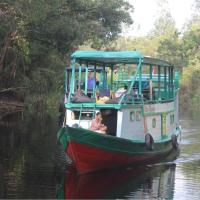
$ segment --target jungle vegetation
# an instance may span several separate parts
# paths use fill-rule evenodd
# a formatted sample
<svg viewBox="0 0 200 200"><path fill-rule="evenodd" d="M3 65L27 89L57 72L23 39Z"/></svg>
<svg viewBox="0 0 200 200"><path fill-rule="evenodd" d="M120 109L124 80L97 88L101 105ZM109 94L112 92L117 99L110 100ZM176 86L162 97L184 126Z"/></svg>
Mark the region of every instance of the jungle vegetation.
<svg viewBox="0 0 200 200"><path fill-rule="evenodd" d="M0 0L0 99L7 95L24 102L29 107L37 111L46 110L57 110L58 102L62 99L64 74L65 66L69 64L69 55L74 51L80 49L125 50L139 50L146 55L162 58L172 62L181 73L181 89L180 94L181 106L187 111L191 111L200 112L200 27L199 4L197 0L196 5L196 9L193 15L189 21L185 23L185 27L181 32L176 28L175 22L166 6L163 6L158 14L153 28L146 36L140 37L127 37L120 35L123 25L130 26L133 22L129 12L134 12L134 8L125 0L72 0Z"/></svg>

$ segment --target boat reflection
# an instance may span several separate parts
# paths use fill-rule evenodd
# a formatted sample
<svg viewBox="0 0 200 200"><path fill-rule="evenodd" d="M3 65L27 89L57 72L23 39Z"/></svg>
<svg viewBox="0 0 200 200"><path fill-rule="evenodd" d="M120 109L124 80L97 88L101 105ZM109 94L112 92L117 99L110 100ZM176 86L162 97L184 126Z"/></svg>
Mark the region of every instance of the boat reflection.
<svg viewBox="0 0 200 200"><path fill-rule="evenodd" d="M57 192L57 199L84 199L117 198L146 199L160 198L163 199L173 199L174 192L175 172L176 165L172 163L168 162L167 164L166 162L155 165L137 168L121 169L112 170L93 173L82 175L78 175L74 169L70 169L66 172L65 177L63 181L59 186Z"/></svg>

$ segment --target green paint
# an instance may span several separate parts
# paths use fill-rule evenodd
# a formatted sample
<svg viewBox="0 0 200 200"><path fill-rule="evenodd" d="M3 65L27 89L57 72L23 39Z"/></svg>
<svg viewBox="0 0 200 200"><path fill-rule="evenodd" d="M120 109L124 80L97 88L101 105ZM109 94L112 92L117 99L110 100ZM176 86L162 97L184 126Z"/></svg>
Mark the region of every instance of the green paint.
<svg viewBox="0 0 200 200"><path fill-rule="evenodd" d="M139 95L141 98L142 92L142 66L140 63L139 72Z"/></svg>
<svg viewBox="0 0 200 200"><path fill-rule="evenodd" d="M72 95L73 93L74 95L75 87L75 59L73 59L72 62L72 70L71 83L71 90L70 90Z"/></svg>
<svg viewBox="0 0 200 200"><path fill-rule="evenodd" d="M154 154L152 155L163 153L171 150L172 148L171 141L171 137L170 133L169 136L163 139L163 137L160 137L160 140L154 140L154 149L155 150L151 151L146 150L144 140L130 140L102 134L97 133L89 130L78 128L73 128L68 127L64 128L64 133L59 139L62 145L65 141L69 142L67 141L73 140L81 144L83 144L91 146L105 150L110 151L117 153L136 154L150 154L148 155ZM180 134L180 130L176 130L174 131L177 135ZM65 147L66 149L66 144Z"/></svg>
<svg viewBox="0 0 200 200"><path fill-rule="evenodd" d="M82 67L80 63L79 68L79 77L78 82L79 86L78 84L79 91L81 88L81 79L82 71Z"/></svg>
<svg viewBox="0 0 200 200"><path fill-rule="evenodd" d="M161 72L161 68L162 67L158 66L158 100L161 100L160 90L160 86Z"/></svg>
<svg viewBox="0 0 200 200"><path fill-rule="evenodd" d="M87 95L88 83L88 62L87 64L85 74L85 95Z"/></svg>
<svg viewBox="0 0 200 200"><path fill-rule="evenodd" d="M167 71L165 66L164 68L164 94L165 100L167 97Z"/></svg>

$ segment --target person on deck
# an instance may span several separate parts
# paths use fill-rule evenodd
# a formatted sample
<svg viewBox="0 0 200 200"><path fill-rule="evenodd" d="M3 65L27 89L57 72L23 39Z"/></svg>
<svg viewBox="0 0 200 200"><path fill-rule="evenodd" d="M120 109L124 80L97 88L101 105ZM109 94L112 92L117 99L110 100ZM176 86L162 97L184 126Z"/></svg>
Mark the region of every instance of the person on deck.
<svg viewBox="0 0 200 200"><path fill-rule="evenodd" d="M95 118L92 120L91 129L92 130L96 132L102 133L105 134L107 130L107 127L103 124L102 123L102 116L100 112L97 112Z"/></svg>
<svg viewBox="0 0 200 200"><path fill-rule="evenodd" d="M95 78L93 72L89 72L88 80L87 85L88 90L91 91L92 91L95 84Z"/></svg>

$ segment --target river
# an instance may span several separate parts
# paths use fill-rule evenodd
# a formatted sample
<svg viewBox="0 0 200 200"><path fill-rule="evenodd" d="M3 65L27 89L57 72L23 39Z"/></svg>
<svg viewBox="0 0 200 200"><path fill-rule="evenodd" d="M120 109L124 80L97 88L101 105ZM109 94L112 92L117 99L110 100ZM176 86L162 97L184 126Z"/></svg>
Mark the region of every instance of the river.
<svg viewBox="0 0 200 200"><path fill-rule="evenodd" d="M0 128L0 198L34 199L37 198L43 199L62 198L87 198L138 199L199 199L200 195L200 123L190 119L182 119L181 123L183 131L180 149L180 153L175 160L162 162L157 164L140 168L132 168L108 171L79 176L69 167L66 168L65 157L61 148L57 145L56 138L56 133L58 129L57 120L47 116L42 119L38 119L36 115L25 119L20 119L11 124L9 123L2 124Z"/></svg>

